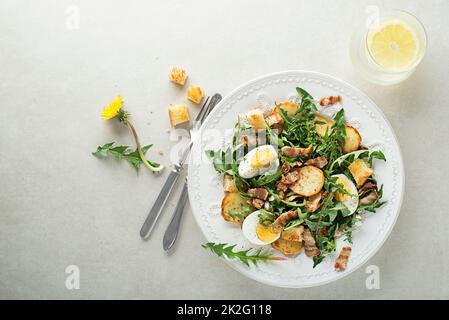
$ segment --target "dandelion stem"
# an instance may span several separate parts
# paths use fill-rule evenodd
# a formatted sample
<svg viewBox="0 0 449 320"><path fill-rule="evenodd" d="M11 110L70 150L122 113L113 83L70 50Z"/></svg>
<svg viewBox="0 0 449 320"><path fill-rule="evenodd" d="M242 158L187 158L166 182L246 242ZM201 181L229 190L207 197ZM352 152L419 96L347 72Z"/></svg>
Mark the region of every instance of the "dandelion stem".
<svg viewBox="0 0 449 320"><path fill-rule="evenodd" d="M144 165L154 172L158 172L162 170L163 166L161 165L157 167L154 166L149 163L146 158L143 152L142 151L141 144L135 128L129 120L124 120L124 122L130 129L134 137L136 144L136 148L142 161Z"/></svg>

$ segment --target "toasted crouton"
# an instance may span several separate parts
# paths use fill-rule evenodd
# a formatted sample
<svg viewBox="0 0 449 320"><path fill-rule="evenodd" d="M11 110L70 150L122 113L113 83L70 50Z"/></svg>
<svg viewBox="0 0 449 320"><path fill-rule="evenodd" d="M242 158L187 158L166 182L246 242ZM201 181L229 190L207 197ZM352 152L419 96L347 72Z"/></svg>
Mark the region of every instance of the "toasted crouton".
<svg viewBox="0 0 449 320"><path fill-rule="evenodd" d="M265 120L268 126L274 129L277 129L282 130L284 122L282 117L279 112L277 108L276 108L272 110L272 112L268 115L266 116Z"/></svg>
<svg viewBox="0 0 449 320"><path fill-rule="evenodd" d="M332 129L333 121L324 116L319 115L315 115L315 120L323 123L317 124L315 125L315 129L318 134L318 135L323 136L327 133L329 135L332 131Z"/></svg>
<svg viewBox="0 0 449 320"><path fill-rule="evenodd" d="M254 109L247 112L246 116L248 121L251 125L255 131L264 129L266 128L266 124L264 116L263 111L259 109Z"/></svg>
<svg viewBox="0 0 449 320"><path fill-rule="evenodd" d="M345 126L346 136L345 138L345 142L342 146L343 152L345 153L349 153L358 150L360 146L361 142L361 137L358 131L354 127L350 126Z"/></svg>
<svg viewBox="0 0 449 320"><path fill-rule="evenodd" d="M169 80L179 85L183 86L188 76L185 70L180 67L172 67L169 72Z"/></svg>
<svg viewBox="0 0 449 320"><path fill-rule="evenodd" d="M179 124L187 122L191 121L190 120L190 119L187 106L185 104L181 104L181 105L170 106L168 109L171 126L174 127Z"/></svg>
<svg viewBox="0 0 449 320"><path fill-rule="evenodd" d="M287 256L291 256L296 255L300 253L302 248L302 242L292 241L285 240L281 238L279 238L279 239L272 243L272 247L279 251L285 255Z"/></svg>
<svg viewBox="0 0 449 320"><path fill-rule="evenodd" d="M235 184L232 176L227 174L224 177L223 183L223 187L225 192L237 192L237 188Z"/></svg>
<svg viewBox="0 0 449 320"><path fill-rule="evenodd" d="M294 184L290 186L290 189L297 194L303 196L309 197L320 192L324 184L324 175L322 170L313 166L305 166L298 169L299 174L299 178Z"/></svg>
<svg viewBox="0 0 449 320"><path fill-rule="evenodd" d="M230 222L243 223L246 214L243 208L248 206L248 205L245 199L237 192L228 192L224 197L222 201L221 208L221 212L222 216L226 221Z"/></svg>
<svg viewBox="0 0 449 320"><path fill-rule="evenodd" d="M187 93L187 98L191 101L197 104L199 104L200 103L204 96L204 90L199 86L192 84L190 84Z"/></svg>
<svg viewBox="0 0 449 320"><path fill-rule="evenodd" d="M350 164L348 168L354 178L356 182L357 186L362 186L373 173L373 170L365 160L361 159L356 159L355 161Z"/></svg>
<svg viewBox="0 0 449 320"><path fill-rule="evenodd" d="M298 109L298 105L296 103L289 101L286 101L279 103L279 107L285 111L286 111L288 116L290 117L294 115Z"/></svg>

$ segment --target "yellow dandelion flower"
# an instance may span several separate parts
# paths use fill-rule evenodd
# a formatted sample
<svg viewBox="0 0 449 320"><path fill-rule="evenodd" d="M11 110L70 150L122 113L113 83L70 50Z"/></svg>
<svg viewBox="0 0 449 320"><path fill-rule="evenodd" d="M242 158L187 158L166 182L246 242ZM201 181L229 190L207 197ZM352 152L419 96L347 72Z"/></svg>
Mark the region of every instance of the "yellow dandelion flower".
<svg viewBox="0 0 449 320"><path fill-rule="evenodd" d="M101 115L104 120L108 120L113 118L117 116L120 112L123 104L123 100L121 96L118 96L116 99L111 102L108 106L104 108Z"/></svg>

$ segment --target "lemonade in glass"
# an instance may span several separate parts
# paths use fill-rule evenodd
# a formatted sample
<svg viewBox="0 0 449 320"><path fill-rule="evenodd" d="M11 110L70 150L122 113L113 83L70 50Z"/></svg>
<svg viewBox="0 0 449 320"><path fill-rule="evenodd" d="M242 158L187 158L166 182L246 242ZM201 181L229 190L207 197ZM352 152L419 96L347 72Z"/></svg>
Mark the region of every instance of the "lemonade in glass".
<svg viewBox="0 0 449 320"><path fill-rule="evenodd" d="M354 67L363 77L372 82L383 85L396 84L406 79L411 75L423 58L426 50L427 41L425 29L417 18L409 13L399 10L391 10L393 11L381 12L373 19L360 26L354 33L351 39L350 54Z"/></svg>

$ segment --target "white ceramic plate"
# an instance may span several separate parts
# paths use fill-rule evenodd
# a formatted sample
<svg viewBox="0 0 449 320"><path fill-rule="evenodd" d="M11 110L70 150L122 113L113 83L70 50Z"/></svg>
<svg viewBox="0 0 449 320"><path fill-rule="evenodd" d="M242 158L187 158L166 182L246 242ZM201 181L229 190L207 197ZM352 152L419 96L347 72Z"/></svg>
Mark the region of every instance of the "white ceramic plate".
<svg viewBox="0 0 449 320"><path fill-rule="evenodd" d="M363 225L353 233L352 252L345 272L336 272L333 266L337 255L344 243L343 239L338 240L336 253L328 257L313 270L312 260L303 254L285 261L279 261L247 267L239 261L225 260L233 268L246 276L262 283L275 286L301 288L321 285L344 277L362 265L379 250L391 231L399 213L403 195L404 181L404 170L398 142L390 125L378 107L363 93L345 82L321 73L302 71L286 71L265 76L251 81L241 86L225 97L207 119L202 128L202 132L208 132L197 139L192 150L193 160L189 167L189 178L188 182L190 203L196 220L207 240L213 242L237 244L237 248L245 248L254 247L244 238L239 225L228 223L223 220L220 213L220 204L223 197L222 185L210 162L204 159L199 161L206 149L219 149L227 141L218 137L234 126L238 114L247 111L256 106L294 98L296 94L295 86L302 87L315 98L332 95L342 95L347 122L359 130L364 145L382 150L387 158L387 162L375 161L375 175L379 183L384 185L384 200L389 201L375 213L366 214ZM335 107L330 107L325 112L335 112Z"/></svg>

